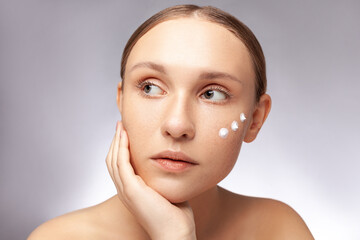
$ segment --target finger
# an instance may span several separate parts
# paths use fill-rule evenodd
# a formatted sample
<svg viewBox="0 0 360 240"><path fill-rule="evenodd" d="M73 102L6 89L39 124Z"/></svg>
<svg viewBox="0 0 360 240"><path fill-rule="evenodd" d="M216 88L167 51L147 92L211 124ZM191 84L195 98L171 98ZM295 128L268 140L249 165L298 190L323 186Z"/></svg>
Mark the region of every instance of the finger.
<svg viewBox="0 0 360 240"><path fill-rule="evenodd" d="M120 178L124 185L132 184L137 181L137 179L133 168L130 162L129 144L128 137L128 136L125 130L122 130L121 134L120 145L119 154L118 152L119 157L118 166Z"/></svg>
<svg viewBox="0 0 360 240"><path fill-rule="evenodd" d="M113 152L115 142L115 138L116 134L113 138L108 154L106 158L106 164L110 175L113 181L114 181L113 172L112 166L111 164Z"/></svg>
<svg viewBox="0 0 360 240"><path fill-rule="evenodd" d="M122 159L118 157L119 147L119 141L120 143L122 125L121 122L118 122L117 128L115 136L114 149L113 148L112 162L111 162L114 180L115 184L120 192L121 195L123 191L123 184L119 175L118 166L118 162Z"/></svg>
<svg viewBox="0 0 360 240"><path fill-rule="evenodd" d="M116 162L117 162L119 146L120 136L121 127L119 126L119 122L117 122L117 126L118 126L116 130L115 136L114 147L112 153L111 165L113 170L113 174L115 177L115 173L114 171L116 167Z"/></svg>

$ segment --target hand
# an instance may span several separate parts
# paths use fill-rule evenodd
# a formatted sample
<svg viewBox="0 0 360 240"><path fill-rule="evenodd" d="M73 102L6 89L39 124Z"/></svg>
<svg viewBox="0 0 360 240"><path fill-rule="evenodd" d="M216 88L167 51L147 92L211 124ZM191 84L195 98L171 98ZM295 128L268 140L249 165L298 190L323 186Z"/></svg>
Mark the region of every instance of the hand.
<svg viewBox="0 0 360 240"><path fill-rule="evenodd" d="M118 121L115 135L106 159L107 166L118 193L119 198L147 232L151 238L156 240L165 239L179 240L190 239L196 239L195 228L195 224L192 210L189 204L186 202L178 204L173 204L147 185L140 176L136 175L130 161L129 143L127 134L121 123Z"/></svg>

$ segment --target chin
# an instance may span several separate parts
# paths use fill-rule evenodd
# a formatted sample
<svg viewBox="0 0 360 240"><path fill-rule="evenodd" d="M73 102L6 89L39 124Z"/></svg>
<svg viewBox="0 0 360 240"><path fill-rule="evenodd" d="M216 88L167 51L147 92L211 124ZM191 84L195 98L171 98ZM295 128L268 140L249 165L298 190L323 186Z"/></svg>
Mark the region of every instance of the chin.
<svg viewBox="0 0 360 240"><path fill-rule="evenodd" d="M155 190L158 193L172 203L181 203L187 201L191 199L197 195L196 192L195 188L190 185L183 182L179 182L178 178L177 180L171 179L161 179L159 180L155 180L147 181L148 186Z"/></svg>

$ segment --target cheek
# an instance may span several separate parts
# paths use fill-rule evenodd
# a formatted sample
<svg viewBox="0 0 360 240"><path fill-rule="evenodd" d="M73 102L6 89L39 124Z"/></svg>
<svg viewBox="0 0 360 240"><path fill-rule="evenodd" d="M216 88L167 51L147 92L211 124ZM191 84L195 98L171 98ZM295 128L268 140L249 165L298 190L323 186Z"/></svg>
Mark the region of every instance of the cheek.
<svg viewBox="0 0 360 240"><path fill-rule="evenodd" d="M133 159L141 159L145 156L142 155L148 150L147 147L151 147L148 140L151 140L155 133L159 122L158 117L155 112L153 107L149 107L143 104L139 104L137 100L137 104L133 104L133 101L125 101L130 98L131 100L132 96L124 101L124 107L122 113L122 119L124 127L126 130L129 137L129 141L131 157ZM136 162L133 161L136 167Z"/></svg>
<svg viewBox="0 0 360 240"><path fill-rule="evenodd" d="M136 93L132 93L124 98L123 116L122 117L124 126L128 133L130 138L130 136L142 142L150 138L146 138L146 136L151 135L154 130L158 125L159 120L158 113L153 109L157 109L153 105L149 104L146 100L142 100Z"/></svg>
<svg viewBox="0 0 360 240"><path fill-rule="evenodd" d="M246 122L241 122L240 117L240 113L236 114L227 114L227 117L219 117L205 121L202 128L202 138L205 139L218 148L227 149L231 146L239 148L241 145L246 128Z"/></svg>
<svg viewBox="0 0 360 240"><path fill-rule="evenodd" d="M228 118L224 119L219 119L212 121L207 121L207 124L202 127L200 139L204 139L202 144L203 154L207 156L209 166L212 170L210 174L215 175L211 177L218 179L218 181L222 180L231 170L236 162L242 145L243 137L245 129L245 123L240 122L239 117L235 117L241 114L240 113ZM225 128L228 130L228 134L226 138L219 137L219 131L221 128ZM238 128L235 132L231 128L231 124L235 119L238 123Z"/></svg>
<svg viewBox="0 0 360 240"><path fill-rule="evenodd" d="M225 139L219 136L219 128L213 132L214 138L212 144L213 147L211 147L209 153L216 158L213 160L217 162L216 163L221 169L225 169L225 171L230 171L235 163L239 154L242 143L241 131L240 128L237 132L233 132L230 128L228 135Z"/></svg>

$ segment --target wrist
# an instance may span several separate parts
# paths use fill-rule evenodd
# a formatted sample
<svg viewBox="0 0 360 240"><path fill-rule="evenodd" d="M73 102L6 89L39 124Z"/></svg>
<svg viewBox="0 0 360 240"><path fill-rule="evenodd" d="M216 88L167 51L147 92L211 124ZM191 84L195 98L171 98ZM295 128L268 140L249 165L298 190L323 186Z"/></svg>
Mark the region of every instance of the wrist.
<svg viewBox="0 0 360 240"><path fill-rule="evenodd" d="M169 234L163 233L160 235L153 237L150 238L153 240L170 240L168 239L175 240L196 240L196 232L194 228L193 230L191 230L184 232L181 233L180 231L178 232L174 231Z"/></svg>
<svg viewBox="0 0 360 240"><path fill-rule="evenodd" d="M195 234L190 234L192 235L184 236L177 236L179 235L173 236L175 235L169 236L163 236L159 238L150 238L153 240L170 240L168 239L175 240L195 240L197 239Z"/></svg>

